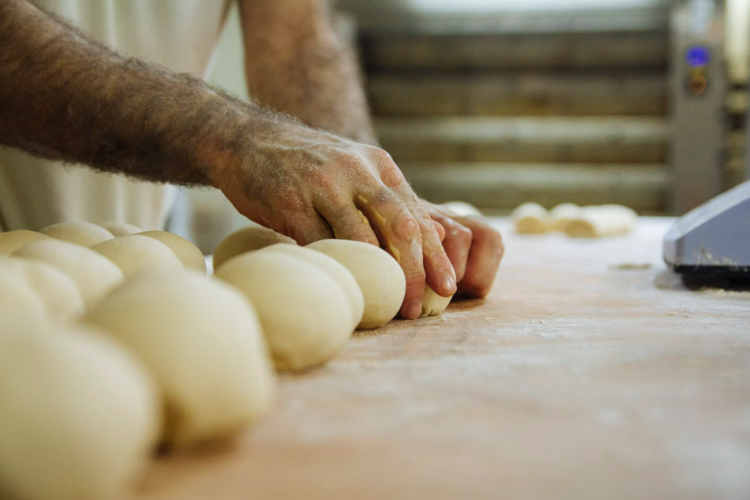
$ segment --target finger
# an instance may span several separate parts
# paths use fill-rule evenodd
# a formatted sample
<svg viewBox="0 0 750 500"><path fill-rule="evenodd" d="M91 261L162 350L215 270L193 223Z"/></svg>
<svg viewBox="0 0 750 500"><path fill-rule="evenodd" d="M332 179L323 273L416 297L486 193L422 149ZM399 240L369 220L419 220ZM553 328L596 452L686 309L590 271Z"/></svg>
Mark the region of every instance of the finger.
<svg viewBox="0 0 750 500"><path fill-rule="evenodd" d="M326 203L316 207L318 211L332 229L337 239L344 239L363 242L375 245L380 246L379 240L372 229L367 218L352 202L339 204L331 203Z"/></svg>
<svg viewBox="0 0 750 500"><path fill-rule="evenodd" d="M481 219L473 217L463 217L459 216L454 219L471 230L473 237L471 248L467 261L465 275L459 283L458 288L458 294L474 297L485 297L490 291L494 283L504 252L504 246L500 233Z"/></svg>
<svg viewBox="0 0 750 500"><path fill-rule="evenodd" d="M437 221L433 218L433 225L434 225L440 239L441 243L443 242L446 236L446 232L444 226L442 225Z"/></svg>
<svg viewBox="0 0 750 500"><path fill-rule="evenodd" d="M456 281L460 284L464 277L473 239L473 234L471 230L465 226L457 222L452 218L433 211L429 213L433 220L441 224L445 232L445 239L441 242L450 261L454 268L456 276Z"/></svg>
<svg viewBox="0 0 750 500"><path fill-rule="evenodd" d="M380 175L385 185L391 188L401 199L406 205L418 224L422 240L423 262L426 275L426 283L438 294L445 297L453 296L457 290L455 272L448 257L443 248L439 231L398 168L386 152L379 150L377 154L377 164Z"/></svg>
<svg viewBox="0 0 750 500"><path fill-rule="evenodd" d="M425 282L425 273L423 265L421 231L418 223L406 207L391 190L381 184L379 188L374 186L356 196L355 204L365 215L378 238L381 246L393 256L403 269L406 280L406 291L400 314L407 319L417 319L421 313L421 305Z"/></svg>
<svg viewBox="0 0 750 500"><path fill-rule="evenodd" d="M289 236L295 240L299 245L304 246L323 239L331 239L335 237L334 232L331 227L315 210L301 214L294 214L289 216L291 223L287 224L282 233Z"/></svg>

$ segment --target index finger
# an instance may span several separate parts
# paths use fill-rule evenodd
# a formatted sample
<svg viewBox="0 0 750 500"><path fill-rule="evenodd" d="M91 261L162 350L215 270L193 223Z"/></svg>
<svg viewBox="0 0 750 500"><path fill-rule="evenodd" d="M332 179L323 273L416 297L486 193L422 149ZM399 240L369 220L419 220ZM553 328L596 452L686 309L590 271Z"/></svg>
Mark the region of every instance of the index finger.
<svg viewBox="0 0 750 500"><path fill-rule="evenodd" d="M382 185L377 188L365 190L356 196L355 203L368 220L382 247L392 255L403 269L406 280L406 292L400 313L404 317L408 319L417 319L421 313L421 305L425 282L425 273L423 265L421 232L418 223L401 200L386 186Z"/></svg>

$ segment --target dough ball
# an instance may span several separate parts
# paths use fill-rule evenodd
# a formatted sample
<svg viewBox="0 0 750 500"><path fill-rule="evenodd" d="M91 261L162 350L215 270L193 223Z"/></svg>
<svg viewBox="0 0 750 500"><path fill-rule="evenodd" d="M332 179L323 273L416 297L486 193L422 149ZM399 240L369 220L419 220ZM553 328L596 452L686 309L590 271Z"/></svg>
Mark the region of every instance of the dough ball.
<svg viewBox="0 0 750 500"><path fill-rule="evenodd" d="M453 297L443 297L433 291L430 287L426 285L422 301L422 312L420 317L431 316L436 316L442 313L447 307Z"/></svg>
<svg viewBox="0 0 750 500"><path fill-rule="evenodd" d="M0 255L10 255L32 241L45 240L50 240L52 238L43 234L31 231L23 230L14 230L16 231L0 232Z"/></svg>
<svg viewBox="0 0 750 500"><path fill-rule="evenodd" d="M276 244L260 250L262 252L269 251L280 252L300 258L321 268L336 280L343 289L346 294L351 306L352 316L352 322L351 329L354 330L361 321L364 311L364 297L361 290L354 277L348 269L334 259L322 253L303 247L284 244Z"/></svg>
<svg viewBox="0 0 750 500"><path fill-rule="evenodd" d="M140 233L140 235L149 237L155 239L168 246L179 259L185 268L194 269L205 274L207 273L206 261L201 251L192 243L188 240L182 237L172 233L164 231L148 231Z"/></svg>
<svg viewBox="0 0 750 500"><path fill-rule="evenodd" d="M216 249L213 255L213 263L214 271L218 270L226 261L238 255L279 243L284 243L296 245L294 240L262 226L256 225L252 225L236 231L225 238Z"/></svg>
<svg viewBox="0 0 750 500"><path fill-rule="evenodd" d="M17 258L0 258L0 269L15 273L26 281L40 298L44 304L49 317L62 320L80 317L85 311L85 305L78 287L73 279L62 271L48 263L36 260Z"/></svg>
<svg viewBox="0 0 750 500"><path fill-rule="evenodd" d="M595 206L583 207L580 212L578 217L569 223L566 229L566 234L572 237L585 238L604 237L620 235L629 233L633 228L637 221L637 216L636 212L629 208L618 205L604 205L602 206Z"/></svg>
<svg viewBox="0 0 750 500"><path fill-rule="evenodd" d="M46 307L43 301L23 275L16 270L6 266L0 265L0 318L14 317L25 318L32 320L46 319L47 315Z"/></svg>
<svg viewBox="0 0 750 500"><path fill-rule="evenodd" d="M306 247L330 256L339 262L351 272L363 293L365 304L364 314L357 328L364 329L376 328L385 324L395 317L399 310L405 297L406 285L405 276L401 268L392 256L380 248L366 243L344 240L329 239L316 242Z"/></svg>
<svg viewBox="0 0 750 500"><path fill-rule="evenodd" d="M0 332L0 488L12 498L35 500L117 500L126 496L142 472L157 439L160 420L156 392L143 367L123 349L88 330L79 329L39 331L34 328L16 328Z"/></svg>
<svg viewBox="0 0 750 500"><path fill-rule="evenodd" d="M64 222L52 225L42 230L42 233L55 239L70 242L85 247L91 247L99 243L110 240L114 237L109 231L97 225L91 223L80 221L74 222Z"/></svg>
<svg viewBox="0 0 750 500"><path fill-rule="evenodd" d="M466 202L460 201L453 201L442 204L443 206L451 210L460 216L482 216L481 212L478 208L471 204Z"/></svg>
<svg viewBox="0 0 750 500"><path fill-rule="evenodd" d="M153 273L140 274L113 292L86 316L86 322L101 327L130 348L147 366L160 387L166 410L166 441L179 446L227 436L240 430L268 411L274 399L276 382L258 319L252 307L239 291L221 282L191 271L158 270Z"/></svg>
<svg viewBox="0 0 750 500"><path fill-rule="evenodd" d="M512 218L517 233L525 234L541 234L546 232L549 224L549 214L545 208L538 204L534 203L526 203L521 205L513 211Z"/></svg>
<svg viewBox="0 0 750 500"><path fill-rule="evenodd" d="M120 222L108 222L97 224L111 233L115 237L141 233L143 229L128 223Z"/></svg>
<svg viewBox="0 0 750 500"><path fill-rule="evenodd" d="M240 289L256 308L276 366L280 369L299 370L325 363L337 354L351 337L353 320L351 313L351 305L344 290L334 278L318 266L294 256L279 251L246 253L233 259L220 268L216 276Z"/></svg>
<svg viewBox="0 0 750 500"><path fill-rule="evenodd" d="M552 231L560 231L564 232L569 224L575 219L578 218L581 212L581 208L575 204L569 203L565 203L555 206L550 212L549 229Z"/></svg>
<svg viewBox="0 0 750 500"><path fill-rule="evenodd" d="M126 235L112 239L91 247L91 249L107 258L119 267L126 279L140 272L162 268L169 269L182 269L183 265L173 251L166 245L155 239L140 235Z"/></svg>
<svg viewBox="0 0 750 500"><path fill-rule="evenodd" d="M93 250L70 243L57 240L48 241L37 241L30 243L15 253L15 256L42 261L52 265L64 272L75 281L87 308L92 307L111 290L123 282L123 273L113 262Z"/></svg>

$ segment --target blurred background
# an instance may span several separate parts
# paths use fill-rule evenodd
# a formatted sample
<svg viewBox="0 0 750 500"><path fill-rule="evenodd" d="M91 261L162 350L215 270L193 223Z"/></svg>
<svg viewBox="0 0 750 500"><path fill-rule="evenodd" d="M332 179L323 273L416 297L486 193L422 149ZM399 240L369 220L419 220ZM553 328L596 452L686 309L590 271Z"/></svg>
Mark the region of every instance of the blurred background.
<svg viewBox="0 0 750 500"><path fill-rule="evenodd" d="M549 208L564 201L581 205L614 203L626 205L645 215L679 215L750 177L745 156L748 140L745 128L750 60L750 0L338 0L335 4L341 33L355 44L362 63L368 95L381 145L389 151L419 195L433 202L460 200L472 203L488 215L505 215L522 202L535 201ZM247 223L216 190L186 190L182 202L182 233L190 232L203 251L210 252L225 234ZM241 36L235 7L227 22L212 73L211 81L246 99Z"/></svg>

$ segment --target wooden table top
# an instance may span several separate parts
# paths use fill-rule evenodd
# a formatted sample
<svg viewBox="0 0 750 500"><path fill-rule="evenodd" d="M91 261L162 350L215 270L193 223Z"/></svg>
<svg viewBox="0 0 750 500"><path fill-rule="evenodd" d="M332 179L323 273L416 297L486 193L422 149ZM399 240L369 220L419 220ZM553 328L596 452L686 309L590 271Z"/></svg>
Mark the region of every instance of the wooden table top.
<svg viewBox="0 0 750 500"><path fill-rule="evenodd" d="M487 299L453 303L442 317L393 322L378 330L357 333L344 352L327 366L302 375L283 375L277 409L230 448L160 458L137 498L141 500L232 500L539 499L750 499L750 292L687 288L661 262L661 240L669 220L644 218L631 236L594 241L569 239L562 235L520 236L512 233L506 220L495 220L506 240L507 253L493 291Z"/></svg>

